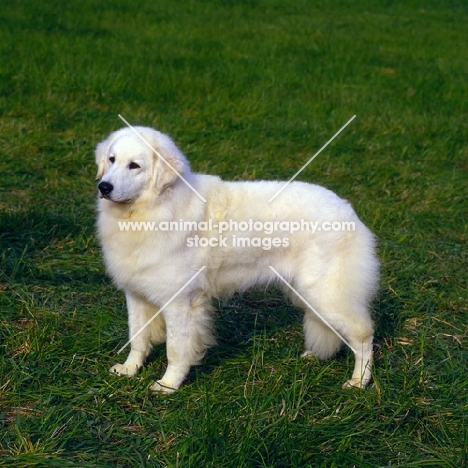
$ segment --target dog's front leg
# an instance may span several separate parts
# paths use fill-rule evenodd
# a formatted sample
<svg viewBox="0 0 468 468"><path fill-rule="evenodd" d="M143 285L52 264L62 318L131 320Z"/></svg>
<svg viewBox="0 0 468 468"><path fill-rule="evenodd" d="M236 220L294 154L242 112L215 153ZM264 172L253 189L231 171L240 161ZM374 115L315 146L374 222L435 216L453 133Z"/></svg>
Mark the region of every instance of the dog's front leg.
<svg viewBox="0 0 468 468"><path fill-rule="evenodd" d="M199 363L208 346L212 345L215 341L211 333L211 316L204 304L206 300L192 297L186 300L179 300L164 311L167 333L166 338L168 366L164 376L151 387L154 392L171 393L178 389L188 374L191 366Z"/></svg>
<svg viewBox="0 0 468 468"><path fill-rule="evenodd" d="M142 366L152 347L151 340L151 332L156 322L148 324L148 320L151 320L152 315L157 314L158 309L136 296L129 292L126 292L126 297L128 313L128 317L130 344L131 350L124 364L117 364L110 368L110 372L121 375L134 376Z"/></svg>
<svg viewBox="0 0 468 468"><path fill-rule="evenodd" d="M163 377L154 384L151 388L152 391L164 393L171 393L178 389L189 372L192 363L191 354L191 322L190 315L187 310L175 310L175 306L168 308L164 313L166 324L166 339L168 366ZM183 304L183 309L187 308Z"/></svg>

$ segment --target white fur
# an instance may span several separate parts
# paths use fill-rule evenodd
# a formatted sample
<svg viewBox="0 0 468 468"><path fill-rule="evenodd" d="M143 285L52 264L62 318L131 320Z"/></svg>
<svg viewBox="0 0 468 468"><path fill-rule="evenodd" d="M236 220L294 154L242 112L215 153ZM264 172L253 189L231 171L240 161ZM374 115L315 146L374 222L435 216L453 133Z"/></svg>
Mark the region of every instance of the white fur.
<svg viewBox="0 0 468 468"><path fill-rule="evenodd" d="M131 350L125 364L117 364L110 369L119 374L134 375L143 364L153 345L166 342L168 361L167 373L151 387L156 391L170 392L180 387L191 366L199 362L208 346L213 345L211 298L243 291L257 284L275 283L282 286L270 265L337 331L356 349L354 373L344 386L364 387L371 377L373 327L368 308L377 287L379 266L375 254L375 242L372 234L359 220L349 203L323 187L299 182L290 183L271 203L267 201L285 184L281 182L224 182L217 177L192 173L186 159L168 136L149 128L135 127L138 132L159 154L154 151L127 127L113 133L96 148L98 178L113 186L113 190L98 202L98 230L108 271L118 287L126 293L130 337L134 336L201 267L206 267L131 343ZM218 232L194 231L124 231L119 229L118 221L181 221L249 221L298 221L302 219L317 222L354 221L356 231L300 231L293 234L277 231L267 236L264 232L228 232L226 236L288 238L288 246L273 247L268 250L258 247L233 247L230 241L227 247L189 247L187 239L196 236L218 238ZM339 337L311 311L297 295L286 288L289 296L294 303L304 308L305 355L313 354L321 358L332 357L343 344ZM206 203L161 159L159 155L201 195L206 199Z"/></svg>

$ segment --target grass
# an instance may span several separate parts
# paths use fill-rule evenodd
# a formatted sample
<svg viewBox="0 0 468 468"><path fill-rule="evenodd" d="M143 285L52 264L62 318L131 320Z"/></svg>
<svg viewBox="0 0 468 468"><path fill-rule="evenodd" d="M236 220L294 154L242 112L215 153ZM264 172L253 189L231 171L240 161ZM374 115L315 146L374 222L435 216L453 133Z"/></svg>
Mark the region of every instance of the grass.
<svg viewBox="0 0 468 468"><path fill-rule="evenodd" d="M467 467L467 278L468 64L468 9L463 2L418 1L392 2L278 0L134 2L128 0L67 2L16 0L2 6L0 21L0 350L0 465L20 467L163 467L376 467ZM373 311L376 322L376 361L373 386L365 391L344 391L340 386L352 371L352 356L345 350L328 362L302 361L301 315L274 292L253 291L216 305L218 342L179 392L170 396L152 395L147 388L165 369L164 349L156 349L147 366L135 379L115 378L107 372L127 334L124 299L106 278L94 232L95 169L92 152L97 142L122 125L119 113L132 123L153 126L172 135L197 170L233 179L289 179L354 113L358 117L298 178L323 184L347 198L379 238L383 277Z"/></svg>

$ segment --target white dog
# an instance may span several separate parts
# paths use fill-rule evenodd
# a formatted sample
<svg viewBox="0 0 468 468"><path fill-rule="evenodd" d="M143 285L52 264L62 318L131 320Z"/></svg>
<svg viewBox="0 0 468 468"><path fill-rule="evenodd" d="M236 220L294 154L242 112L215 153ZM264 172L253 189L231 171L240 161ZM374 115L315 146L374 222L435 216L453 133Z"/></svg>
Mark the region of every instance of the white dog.
<svg viewBox="0 0 468 468"><path fill-rule="evenodd" d="M169 137L151 128L133 127L114 132L96 148L100 197L98 201L98 230L107 269L117 286L125 292L128 310L131 350L124 364L116 364L110 371L123 375L133 376L143 364L153 345L166 342L168 366L164 376L152 386L153 391L171 392L180 387L192 365L199 363L209 345L213 345L211 299L247 289L257 284L277 283L288 295L294 304L304 308L305 355L312 354L322 358L332 357L345 342L355 353L355 369L344 387L364 387L371 379L373 327L368 308L378 284L379 266L376 258L374 237L358 218L349 203L323 187L297 182L286 185L282 182L225 182L216 177L191 172L188 161Z"/></svg>

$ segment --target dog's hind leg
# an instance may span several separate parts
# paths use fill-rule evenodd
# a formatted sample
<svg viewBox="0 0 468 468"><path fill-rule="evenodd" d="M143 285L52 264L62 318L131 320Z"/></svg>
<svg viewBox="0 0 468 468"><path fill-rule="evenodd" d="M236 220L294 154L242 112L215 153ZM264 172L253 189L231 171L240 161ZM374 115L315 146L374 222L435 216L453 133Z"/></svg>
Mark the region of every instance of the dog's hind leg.
<svg viewBox="0 0 468 468"><path fill-rule="evenodd" d="M124 364L116 364L109 370L115 374L133 376L143 365L146 358L150 353L153 344L158 344L165 341L166 333L164 318L160 315L157 307L152 305L129 292L126 293L128 316L130 344L131 350Z"/></svg>
<svg viewBox="0 0 468 468"><path fill-rule="evenodd" d="M368 335L365 339L350 339L350 344L354 347L355 361L355 365L352 378L343 384L343 388L350 388L354 387L359 388L365 388L371 380L371 370L373 362L373 351L372 342L373 338L372 335Z"/></svg>
<svg viewBox="0 0 468 468"><path fill-rule="evenodd" d="M373 329L371 318L365 307L345 301L339 301L336 296L320 302L315 298L307 301L309 305L301 304L305 310L304 323L305 344L306 350L303 356L314 355L322 359L330 358L345 344L350 347L355 355L355 365L352 377L342 387L365 387L369 382L371 378Z"/></svg>
<svg viewBox="0 0 468 468"><path fill-rule="evenodd" d="M375 244L373 235L359 222L355 231L343 236L334 248L333 256L315 256L311 262L308 256L301 266L301 273L294 278L294 283L298 292L310 306L299 300L299 304L306 310L304 326L306 340L306 354L314 354L323 358L331 357L344 343L354 352L356 362L352 376L343 386L364 388L370 381L373 358L372 346L373 336L373 324L369 310L371 301L377 289L379 274L379 266L375 253ZM321 263L324 267L318 273L314 266Z"/></svg>
<svg viewBox="0 0 468 468"><path fill-rule="evenodd" d="M333 274L334 270L329 270L327 274L318 280L309 283L304 275L296 279L295 284L296 293L289 294L295 304L305 309L304 326L305 342L306 350L304 355L315 355L322 359L331 358L344 343L354 352L356 361L351 379L345 383L343 387L365 387L371 379L372 355L373 325L369 310L369 302L374 289L369 287L363 279L349 274Z"/></svg>
<svg viewBox="0 0 468 468"><path fill-rule="evenodd" d="M305 351L302 356L305 357L312 355L316 356L321 359L327 359L332 357L341 347L343 343L341 339L336 335L330 327L320 320L308 306L303 306L305 310L303 325L305 342Z"/></svg>

